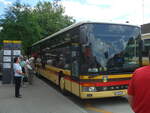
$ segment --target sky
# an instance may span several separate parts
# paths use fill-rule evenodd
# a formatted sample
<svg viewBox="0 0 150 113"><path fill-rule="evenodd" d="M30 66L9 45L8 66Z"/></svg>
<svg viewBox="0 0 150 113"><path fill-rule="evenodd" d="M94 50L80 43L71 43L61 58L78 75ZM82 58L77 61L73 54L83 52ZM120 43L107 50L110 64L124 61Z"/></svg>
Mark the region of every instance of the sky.
<svg viewBox="0 0 150 113"><path fill-rule="evenodd" d="M59 3L63 5L65 9L65 14L69 16L72 16L77 22L84 21L89 21L106 22L125 23L126 21L130 21L128 22L135 25L140 25L148 23L150 23L150 0L61 0ZM16 0L0 0L0 15L4 14L4 9L13 4ZM39 1L53 1L51 0L20 0L21 3L25 3L30 5L33 7Z"/></svg>

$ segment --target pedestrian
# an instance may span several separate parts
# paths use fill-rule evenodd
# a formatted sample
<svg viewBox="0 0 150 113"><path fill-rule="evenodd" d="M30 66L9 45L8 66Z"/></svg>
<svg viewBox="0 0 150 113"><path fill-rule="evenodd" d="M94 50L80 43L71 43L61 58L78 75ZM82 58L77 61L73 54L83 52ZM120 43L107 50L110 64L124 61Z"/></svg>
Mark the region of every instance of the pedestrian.
<svg viewBox="0 0 150 113"><path fill-rule="evenodd" d="M28 77L28 81L31 86L33 83L33 69L31 65L32 61L31 57L30 59L27 59L26 61L26 65Z"/></svg>
<svg viewBox="0 0 150 113"><path fill-rule="evenodd" d="M15 85L15 97L17 98L21 98L20 91L21 81L23 74L22 69L19 63L20 61L19 57L15 57L14 60L14 66L13 64L14 71Z"/></svg>
<svg viewBox="0 0 150 113"><path fill-rule="evenodd" d="M150 103L149 105L150 99L150 65L148 66L146 66L136 69L129 84L128 91L128 100L131 106L131 107L135 113L150 113Z"/></svg>
<svg viewBox="0 0 150 113"><path fill-rule="evenodd" d="M22 71L24 74L24 76L22 76L22 85L21 86L25 87L25 82L27 78L26 71L25 72L26 63L24 57L22 55L19 57L20 61L19 63L22 69Z"/></svg>

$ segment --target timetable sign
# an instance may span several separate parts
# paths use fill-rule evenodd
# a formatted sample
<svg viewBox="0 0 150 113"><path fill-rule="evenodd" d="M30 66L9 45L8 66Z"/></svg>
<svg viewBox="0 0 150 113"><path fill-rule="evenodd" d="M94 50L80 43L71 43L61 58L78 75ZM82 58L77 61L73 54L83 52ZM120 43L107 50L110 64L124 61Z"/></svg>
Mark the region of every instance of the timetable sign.
<svg viewBox="0 0 150 113"><path fill-rule="evenodd" d="M4 50L4 55L11 55L11 50Z"/></svg>

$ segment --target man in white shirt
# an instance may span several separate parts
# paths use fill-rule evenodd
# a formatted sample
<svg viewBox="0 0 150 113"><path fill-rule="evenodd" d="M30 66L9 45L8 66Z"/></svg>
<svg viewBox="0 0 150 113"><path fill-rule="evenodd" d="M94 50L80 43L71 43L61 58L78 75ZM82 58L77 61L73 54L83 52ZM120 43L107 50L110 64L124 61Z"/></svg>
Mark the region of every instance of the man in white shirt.
<svg viewBox="0 0 150 113"><path fill-rule="evenodd" d="M13 67L14 69L15 83L15 97L17 98L21 98L20 92L21 80L23 74L22 69L19 63L19 61L20 61L18 57L17 57L15 58L14 59L14 63Z"/></svg>

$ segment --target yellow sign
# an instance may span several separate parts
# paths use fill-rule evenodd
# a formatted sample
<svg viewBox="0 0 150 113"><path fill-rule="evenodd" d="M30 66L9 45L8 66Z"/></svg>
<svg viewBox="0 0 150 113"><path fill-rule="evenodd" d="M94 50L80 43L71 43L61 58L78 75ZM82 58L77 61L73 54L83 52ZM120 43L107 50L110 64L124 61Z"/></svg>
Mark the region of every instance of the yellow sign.
<svg viewBox="0 0 150 113"><path fill-rule="evenodd" d="M21 44L21 41L15 40L14 39L13 43Z"/></svg>
<svg viewBox="0 0 150 113"><path fill-rule="evenodd" d="M12 43L21 44L21 41L17 40L3 40L3 43Z"/></svg>
<svg viewBox="0 0 150 113"><path fill-rule="evenodd" d="M3 43L12 43L12 41L10 40L3 40Z"/></svg>

